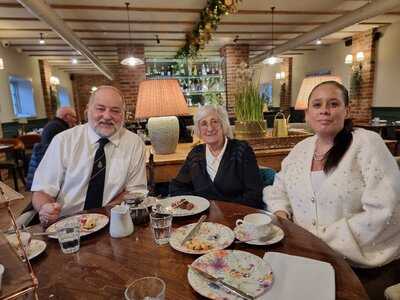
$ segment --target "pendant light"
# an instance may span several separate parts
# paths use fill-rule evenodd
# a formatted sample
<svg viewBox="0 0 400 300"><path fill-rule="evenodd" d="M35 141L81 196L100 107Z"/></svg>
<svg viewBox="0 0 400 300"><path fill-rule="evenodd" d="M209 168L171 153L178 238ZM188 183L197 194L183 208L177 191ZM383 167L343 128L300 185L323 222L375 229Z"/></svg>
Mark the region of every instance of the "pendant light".
<svg viewBox="0 0 400 300"><path fill-rule="evenodd" d="M274 14L275 6L272 6L271 9L271 28L272 42L272 46L271 55L262 62L265 64L273 65L281 62L281 59L273 55L274 47Z"/></svg>
<svg viewBox="0 0 400 300"><path fill-rule="evenodd" d="M131 66L135 66L144 64L144 61L139 58L133 56L132 52L131 33L131 29L129 11L129 2L126 2L125 4L126 6L128 23L129 37L129 48L130 52L127 57L120 62L122 65Z"/></svg>

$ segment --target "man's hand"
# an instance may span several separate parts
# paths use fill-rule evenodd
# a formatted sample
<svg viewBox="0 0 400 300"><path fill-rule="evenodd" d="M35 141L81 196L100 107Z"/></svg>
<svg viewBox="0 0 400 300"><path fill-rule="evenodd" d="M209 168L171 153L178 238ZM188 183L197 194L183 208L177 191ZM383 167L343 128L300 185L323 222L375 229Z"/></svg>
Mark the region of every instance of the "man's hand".
<svg viewBox="0 0 400 300"><path fill-rule="evenodd" d="M61 211L61 207L59 203L53 202L55 203L46 203L42 205L39 211L39 218L41 223L46 227L58 220Z"/></svg>

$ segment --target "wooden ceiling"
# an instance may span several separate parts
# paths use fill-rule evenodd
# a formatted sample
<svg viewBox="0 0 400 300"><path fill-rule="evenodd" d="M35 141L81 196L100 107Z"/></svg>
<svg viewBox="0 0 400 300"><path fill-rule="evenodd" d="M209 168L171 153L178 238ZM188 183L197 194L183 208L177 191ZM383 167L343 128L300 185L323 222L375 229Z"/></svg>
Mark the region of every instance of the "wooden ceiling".
<svg viewBox="0 0 400 300"><path fill-rule="evenodd" d="M282 0L278 1L244 0L239 4L239 13L232 15L223 16L212 40L200 54L204 56L217 56L221 47L226 44L241 43L249 44L251 57L272 48L270 6L276 6L274 20L274 46L279 45L349 12L364 6L370 1L334 0L325 1L317 0ZM144 44L146 58L172 58L180 47L184 45L186 32L190 32L199 18L199 13L206 5L207 0L140 0L134 1L130 0L130 17L132 30L132 42ZM124 0L52 0L46 2L99 58L112 71L118 63L116 48L117 44L127 44L129 40L128 22ZM47 25L33 16L16 1L0 0L0 41L30 56L48 60L50 64L70 73L98 73L97 69L87 60L79 55L69 46ZM358 32L374 27L384 26L400 21L400 7L391 12L369 19L322 38L322 46L312 43L290 51L284 55L299 55L347 38ZM46 42L43 46L38 43L41 32L44 36ZM78 58L78 64L71 64L71 58Z"/></svg>

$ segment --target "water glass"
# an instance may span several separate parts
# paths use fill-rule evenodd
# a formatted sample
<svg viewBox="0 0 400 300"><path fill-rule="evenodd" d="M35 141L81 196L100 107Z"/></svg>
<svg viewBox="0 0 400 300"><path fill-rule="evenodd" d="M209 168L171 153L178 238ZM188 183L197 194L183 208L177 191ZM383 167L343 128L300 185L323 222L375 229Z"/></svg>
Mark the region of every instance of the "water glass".
<svg viewBox="0 0 400 300"><path fill-rule="evenodd" d="M154 211L150 213L150 221L153 234L155 241L158 245L160 245L168 243L171 234L172 220L172 214L165 213L161 213Z"/></svg>
<svg viewBox="0 0 400 300"><path fill-rule="evenodd" d="M127 287L124 294L126 300L165 300L165 284L163 280L159 278L155 277L145 277L134 281Z"/></svg>
<svg viewBox="0 0 400 300"><path fill-rule="evenodd" d="M64 254L68 254L73 253L78 251L80 247L80 223L78 218L61 224L57 228L57 234L59 243Z"/></svg>

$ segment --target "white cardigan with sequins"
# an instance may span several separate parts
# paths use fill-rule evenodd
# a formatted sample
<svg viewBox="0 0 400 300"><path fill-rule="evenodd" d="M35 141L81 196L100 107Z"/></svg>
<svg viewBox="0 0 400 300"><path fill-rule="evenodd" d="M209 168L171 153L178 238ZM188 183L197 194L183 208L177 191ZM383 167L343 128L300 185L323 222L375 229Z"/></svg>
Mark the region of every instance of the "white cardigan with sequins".
<svg viewBox="0 0 400 300"><path fill-rule="evenodd" d="M364 267L374 267L388 263L400 256L400 171L394 158L379 135L373 132L362 129L356 129L353 133L353 140L350 147L343 157L336 169L331 172L316 194L313 190L310 179L312 159L315 147L316 136L308 138L297 144L282 163L282 170L277 174L273 186L269 186L264 189L264 200L269 211L283 210L293 214L294 222L316 235L323 240L332 248L344 256L354 265Z"/></svg>

